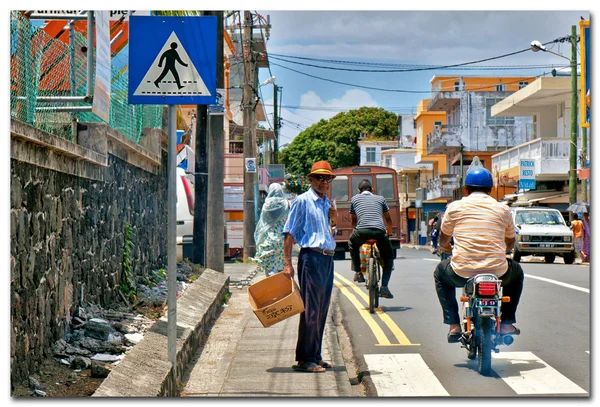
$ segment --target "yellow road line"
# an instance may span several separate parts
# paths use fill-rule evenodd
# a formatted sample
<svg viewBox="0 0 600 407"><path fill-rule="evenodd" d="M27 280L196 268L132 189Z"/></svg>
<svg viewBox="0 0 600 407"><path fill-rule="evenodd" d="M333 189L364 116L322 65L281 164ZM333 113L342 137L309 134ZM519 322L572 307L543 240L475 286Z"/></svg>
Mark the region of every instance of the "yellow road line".
<svg viewBox="0 0 600 407"><path fill-rule="evenodd" d="M379 343L378 345L390 346L391 344L387 337L383 331L376 322L374 318L370 314L362 305L359 301L345 286L334 280L334 283L341 291L353 304L357 309L362 317L370 328Z"/></svg>
<svg viewBox="0 0 600 407"><path fill-rule="evenodd" d="M375 311L379 317L392 332L398 341L400 346L420 346L420 344L414 344L410 342L410 341L400 328L395 323L384 311L379 308L376 308ZM360 295L367 304L369 300L368 295L359 287L338 273L334 273L336 277L350 287Z"/></svg>

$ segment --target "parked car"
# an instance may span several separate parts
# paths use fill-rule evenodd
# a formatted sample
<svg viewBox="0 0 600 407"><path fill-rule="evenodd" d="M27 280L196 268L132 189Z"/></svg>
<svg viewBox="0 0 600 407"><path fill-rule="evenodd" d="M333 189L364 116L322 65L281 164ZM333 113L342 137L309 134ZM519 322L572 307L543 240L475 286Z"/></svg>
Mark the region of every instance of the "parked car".
<svg viewBox="0 0 600 407"><path fill-rule="evenodd" d="M544 256L546 263L553 263L556 256L561 256L566 264L573 264L575 257L573 238L573 234L569 227L565 222L560 212L556 209L544 207L512 207L511 211L515 225L517 228L517 239L513 253L513 259L518 262L520 261L522 256L532 255L539 256Z"/></svg>
<svg viewBox="0 0 600 407"><path fill-rule="evenodd" d="M193 180L192 176L186 174L184 169L177 167L177 173L176 177L177 187L177 236L176 240L177 244L177 260L180 261L183 259L183 244L193 244L194 199L195 195ZM223 221L224 229L224 252L227 257L229 250L229 246L227 236L227 229L225 221Z"/></svg>

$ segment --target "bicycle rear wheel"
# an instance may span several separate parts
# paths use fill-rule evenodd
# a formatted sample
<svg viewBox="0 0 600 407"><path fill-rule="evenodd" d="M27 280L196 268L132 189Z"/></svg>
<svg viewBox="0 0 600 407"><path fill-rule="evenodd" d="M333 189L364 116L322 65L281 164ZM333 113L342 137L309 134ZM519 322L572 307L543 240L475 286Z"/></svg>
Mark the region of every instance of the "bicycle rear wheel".
<svg viewBox="0 0 600 407"><path fill-rule="evenodd" d="M373 257L370 257L368 262L367 269L368 280L369 298L369 312L373 314L375 309L378 305L378 293L378 289L377 291L378 285L377 278L375 273L375 269L376 265Z"/></svg>

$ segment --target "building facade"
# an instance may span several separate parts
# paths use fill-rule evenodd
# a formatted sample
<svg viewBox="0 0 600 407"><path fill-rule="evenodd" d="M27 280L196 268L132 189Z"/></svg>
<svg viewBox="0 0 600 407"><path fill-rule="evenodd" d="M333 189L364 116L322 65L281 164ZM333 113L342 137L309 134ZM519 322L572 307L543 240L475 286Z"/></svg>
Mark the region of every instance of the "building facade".
<svg viewBox="0 0 600 407"><path fill-rule="evenodd" d="M565 210L568 205L568 188L570 137L571 94L571 79L567 77L542 77L493 106L491 110L493 117L525 117L530 119L531 136L521 144L492 156L492 169L496 183L501 188L511 187L512 191L502 194L501 198L514 205L546 205ZM529 190L518 190L520 160L534 161L535 189ZM582 145L580 139L577 145Z"/></svg>

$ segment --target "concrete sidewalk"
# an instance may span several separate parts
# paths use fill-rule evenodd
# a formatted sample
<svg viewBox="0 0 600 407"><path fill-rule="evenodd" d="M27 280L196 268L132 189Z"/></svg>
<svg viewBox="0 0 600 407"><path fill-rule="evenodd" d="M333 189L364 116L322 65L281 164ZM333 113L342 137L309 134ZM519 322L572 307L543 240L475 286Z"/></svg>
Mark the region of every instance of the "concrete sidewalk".
<svg viewBox="0 0 600 407"><path fill-rule="evenodd" d="M181 379L183 386L180 395L184 397L347 397L354 396L341 351L335 326L329 312L323 343L323 358L335 367L323 373L306 373L293 371L292 366L295 362L295 353L299 316L292 317L265 329L252 311L248 299L247 285L231 285L231 297L213 326L207 340ZM258 273L249 283L254 283L264 278L264 274ZM248 275L252 275L252 265L248 265ZM241 265L236 265L236 273L241 272Z"/></svg>

